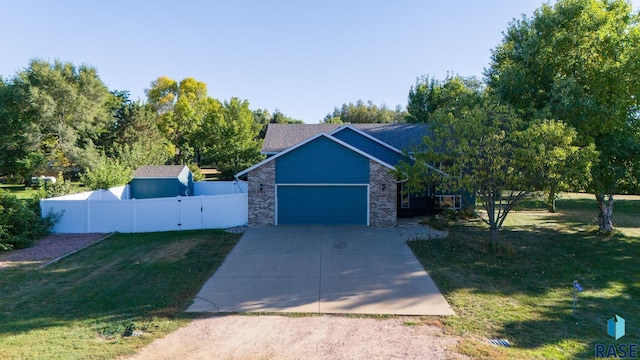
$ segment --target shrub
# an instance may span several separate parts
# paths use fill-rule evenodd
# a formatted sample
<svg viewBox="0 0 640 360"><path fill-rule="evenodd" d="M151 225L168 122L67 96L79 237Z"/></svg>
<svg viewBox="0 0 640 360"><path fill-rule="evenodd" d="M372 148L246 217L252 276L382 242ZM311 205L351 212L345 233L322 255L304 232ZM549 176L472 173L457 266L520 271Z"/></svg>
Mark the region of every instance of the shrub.
<svg viewBox="0 0 640 360"><path fill-rule="evenodd" d="M5 191L0 191L0 250L20 249L28 247L32 245L34 241L48 234L51 228L60 219L60 214L49 213L46 217L42 218L38 200L32 199L23 201Z"/></svg>
<svg viewBox="0 0 640 360"><path fill-rule="evenodd" d="M70 181L65 181L63 176L60 173L55 183L47 182L40 180L38 192L38 196L41 198L49 198L62 196L70 194L77 193L78 189L72 185Z"/></svg>
<svg viewBox="0 0 640 360"><path fill-rule="evenodd" d="M202 173L200 167L198 167L198 165L194 163L190 163L187 165L190 170L192 173L193 177L193 181L201 181L205 180L205 176Z"/></svg>
<svg viewBox="0 0 640 360"><path fill-rule="evenodd" d="M448 219L452 221L467 220L477 218L478 216L473 207L467 207L459 209L447 209L441 214Z"/></svg>
<svg viewBox="0 0 640 360"><path fill-rule="evenodd" d="M90 190L107 189L113 187L127 184L131 179L133 174L133 170L119 161L114 159L105 158L97 168L86 170L84 174L81 175L81 180Z"/></svg>

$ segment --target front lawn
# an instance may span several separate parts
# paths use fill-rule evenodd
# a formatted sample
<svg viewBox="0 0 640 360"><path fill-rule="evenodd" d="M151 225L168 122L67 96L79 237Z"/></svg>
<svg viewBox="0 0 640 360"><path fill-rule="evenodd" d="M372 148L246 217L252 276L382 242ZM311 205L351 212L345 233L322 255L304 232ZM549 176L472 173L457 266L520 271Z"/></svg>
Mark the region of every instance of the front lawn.
<svg viewBox="0 0 640 360"><path fill-rule="evenodd" d="M593 221L597 214L594 196L576 194L564 196L558 203L558 212L552 215L532 202L517 212L510 214L500 235L501 246L498 251L490 251L487 247L488 230L478 222L458 224L451 228L449 238L415 242L409 244L458 316L441 318L448 332L465 337L458 350L474 358L508 359L553 358L594 358L596 344L640 344L640 196L617 197L614 207L614 223L618 229L615 234L608 236L598 235ZM607 322L615 313L626 320L626 335L617 341L607 335ZM585 291L578 294L575 316L572 312L575 279ZM487 344L486 339L506 339L512 345L508 348Z"/></svg>
<svg viewBox="0 0 640 360"><path fill-rule="evenodd" d="M208 277L218 268L239 239L239 235L214 230L137 234L118 234L43 269L19 268L0 269L0 359L111 359L121 355L131 354L144 345L181 327L194 317L183 313Z"/></svg>

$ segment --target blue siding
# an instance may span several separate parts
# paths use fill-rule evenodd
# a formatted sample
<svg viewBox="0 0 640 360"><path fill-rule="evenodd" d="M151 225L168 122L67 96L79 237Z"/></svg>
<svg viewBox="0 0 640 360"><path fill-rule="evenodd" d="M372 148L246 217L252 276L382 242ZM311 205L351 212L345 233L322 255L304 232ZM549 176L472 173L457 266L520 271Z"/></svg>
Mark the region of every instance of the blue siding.
<svg viewBox="0 0 640 360"><path fill-rule="evenodd" d="M172 178L164 177L134 178L130 183L130 196L137 199L156 198L183 196L193 196L193 176L190 170L186 166L177 177Z"/></svg>
<svg viewBox="0 0 640 360"><path fill-rule="evenodd" d="M367 225L367 186L278 186L278 224L317 224L340 225Z"/></svg>
<svg viewBox="0 0 640 360"><path fill-rule="evenodd" d="M356 132L349 128L346 128L334 134L333 136L366 153L390 165L395 166L399 161L404 159L403 155Z"/></svg>
<svg viewBox="0 0 640 360"><path fill-rule="evenodd" d="M319 137L310 142L276 159L276 184L297 184L327 183L334 184L369 184L369 159L325 137Z"/></svg>

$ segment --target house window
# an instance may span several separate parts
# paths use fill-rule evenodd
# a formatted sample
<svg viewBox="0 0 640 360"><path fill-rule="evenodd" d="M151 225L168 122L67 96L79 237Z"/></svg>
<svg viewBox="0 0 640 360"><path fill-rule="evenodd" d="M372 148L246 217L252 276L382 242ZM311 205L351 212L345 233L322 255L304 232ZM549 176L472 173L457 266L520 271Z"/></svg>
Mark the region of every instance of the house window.
<svg viewBox="0 0 640 360"><path fill-rule="evenodd" d="M401 182L401 208L409 208L410 206L410 198L409 194L406 190L404 181L402 184Z"/></svg>
<svg viewBox="0 0 640 360"><path fill-rule="evenodd" d="M461 195L436 195L435 198L435 205L434 203L436 209L461 209Z"/></svg>

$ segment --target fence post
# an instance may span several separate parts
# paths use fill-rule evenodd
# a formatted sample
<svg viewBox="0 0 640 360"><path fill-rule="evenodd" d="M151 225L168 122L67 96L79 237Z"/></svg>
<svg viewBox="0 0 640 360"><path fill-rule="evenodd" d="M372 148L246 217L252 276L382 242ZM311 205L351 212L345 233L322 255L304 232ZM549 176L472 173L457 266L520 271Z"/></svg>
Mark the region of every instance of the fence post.
<svg viewBox="0 0 640 360"><path fill-rule="evenodd" d="M135 233L137 232L137 212L136 199L134 198L130 200L129 200L131 205L130 208L131 208L132 222L132 232Z"/></svg>
<svg viewBox="0 0 640 360"><path fill-rule="evenodd" d="M201 215L201 229L205 229L205 217L204 215L205 211L204 206L205 208L204 197L205 199L204 195L200 195L200 199Z"/></svg>
<svg viewBox="0 0 640 360"><path fill-rule="evenodd" d="M87 225L87 229L86 233L91 233L91 201L92 200L88 199L86 201L86 209Z"/></svg>

